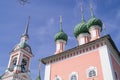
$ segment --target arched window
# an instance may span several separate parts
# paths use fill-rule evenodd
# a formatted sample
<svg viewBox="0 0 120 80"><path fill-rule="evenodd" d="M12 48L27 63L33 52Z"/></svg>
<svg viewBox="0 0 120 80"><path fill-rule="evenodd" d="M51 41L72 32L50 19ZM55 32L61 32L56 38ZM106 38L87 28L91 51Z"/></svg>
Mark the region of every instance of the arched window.
<svg viewBox="0 0 120 80"><path fill-rule="evenodd" d="M75 74L71 76L71 80L77 80L77 76Z"/></svg>
<svg viewBox="0 0 120 80"><path fill-rule="evenodd" d="M78 73L76 72L72 72L70 75L69 80L78 80Z"/></svg>
<svg viewBox="0 0 120 80"><path fill-rule="evenodd" d="M26 67L27 65L27 60L26 59L22 59L21 66L21 72L23 72L23 73L27 71Z"/></svg>
<svg viewBox="0 0 120 80"><path fill-rule="evenodd" d="M96 76L97 76L97 68L92 66L91 68L90 66L87 70L87 76L88 78L92 78Z"/></svg>
<svg viewBox="0 0 120 80"><path fill-rule="evenodd" d="M56 76L54 80L62 80L60 76Z"/></svg>
<svg viewBox="0 0 120 80"><path fill-rule="evenodd" d="M94 70L90 70L88 74L90 76L88 77L92 77L96 76L96 71Z"/></svg>
<svg viewBox="0 0 120 80"><path fill-rule="evenodd" d="M17 63L17 57L15 57L12 62L13 65L12 66L13 71Z"/></svg>
<svg viewBox="0 0 120 80"><path fill-rule="evenodd" d="M61 80L58 78L54 79L57 80Z"/></svg>

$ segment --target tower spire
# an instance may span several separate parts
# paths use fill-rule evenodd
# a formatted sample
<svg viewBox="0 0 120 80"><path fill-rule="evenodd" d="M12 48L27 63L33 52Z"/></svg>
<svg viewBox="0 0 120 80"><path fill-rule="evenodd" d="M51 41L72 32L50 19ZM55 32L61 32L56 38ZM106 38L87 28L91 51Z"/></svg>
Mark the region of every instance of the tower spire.
<svg viewBox="0 0 120 80"><path fill-rule="evenodd" d="M28 18L28 22L26 26L25 30L21 38L21 41L19 42L23 42L21 43L26 42L27 42L28 38L29 40L28 30L29 26L30 16Z"/></svg>
<svg viewBox="0 0 120 80"><path fill-rule="evenodd" d="M28 18L28 22L26 26L26 28L23 35L26 36L28 36L28 31L30 19L30 15Z"/></svg>
<svg viewBox="0 0 120 80"><path fill-rule="evenodd" d="M82 4L80 6L81 13L82 21L84 21L84 14Z"/></svg>
<svg viewBox="0 0 120 80"><path fill-rule="evenodd" d="M94 13L92 3L90 3L90 6L91 16L94 17Z"/></svg>
<svg viewBox="0 0 120 80"><path fill-rule="evenodd" d="M62 29L62 16L60 16L60 31L64 31Z"/></svg>

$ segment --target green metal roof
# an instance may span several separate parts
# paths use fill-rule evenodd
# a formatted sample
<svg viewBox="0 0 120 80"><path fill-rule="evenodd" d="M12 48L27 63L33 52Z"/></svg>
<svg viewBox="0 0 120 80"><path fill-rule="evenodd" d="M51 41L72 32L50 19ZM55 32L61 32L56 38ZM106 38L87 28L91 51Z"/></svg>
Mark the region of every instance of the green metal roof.
<svg viewBox="0 0 120 80"><path fill-rule="evenodd" d="M77 38L78 35L82 33L89 33L87 27L86 23L83 19L82 22L76 25L74 29L74 36Z"/></svg>
<svg viewBox="0 0 120 80"><path fill-rule="evenodd" d="M32 55L32 51L30 46L25 42L21 42L15 46L13 50L13 51L21 48L23 49L28 50L28 53L29 51ZM26 49L26 48L27 48L28 49Z"/></svg>
<svg viewBox="0 0 120 80"><path fill-rule="evenodd" d="M54 36L54 40L56 41L59 40L63 40L67 42L68 38L67 34L63 32L65 31L61 30Z"/></svg>
<svg viewBox="0 0 120 80"><path fill-rule="evenodd" d="M97 26L101 27L101 31L102 30L102 26L103 24L101 20L96 18L97 17L93 16L88 20L87 25L88 30L91 26L95 25L99 25Z"/></svg>
<svg viewBox="0 0 120 80"><path fill-rule="evenodd" d="M23 42L19 44L20 48L31 47L25 42Z"/></svg>

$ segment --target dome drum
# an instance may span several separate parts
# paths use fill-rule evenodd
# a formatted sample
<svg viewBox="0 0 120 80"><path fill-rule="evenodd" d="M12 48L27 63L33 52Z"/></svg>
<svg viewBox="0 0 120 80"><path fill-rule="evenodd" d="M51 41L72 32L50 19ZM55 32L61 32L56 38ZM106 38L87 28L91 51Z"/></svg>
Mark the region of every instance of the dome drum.
<svg viewBox="0 0 120 80"><path fill-rule="evenodd" d="M57 39L56 44L62 42L65 44L66 44L66 41L65 41L61 39L62 40L58 40Z"/></svg>
<svg viewBox="0 0 120 80"><path fill-rule="evenodd" d="M89 28L89 32L93 30L96 30L97 29L101 31L101 27L97 25L94 25Z"/></svg>
<svg viewBox="0 0 120 80"><path fill-rule="evenodd" d="M79 34L79 36L77 38L78 44L81 45L89 42L90 38L90 35L87 33L81 33L83 34Z"/></svg>
<svg viewBox="0 0 120 80"><path fill-rule="evenodd" d="M93 25L95 26L91 26L89 30L89 31L91 35L91 41L96 39L100 38L101 27L97 26L99 25Z"/></svg>

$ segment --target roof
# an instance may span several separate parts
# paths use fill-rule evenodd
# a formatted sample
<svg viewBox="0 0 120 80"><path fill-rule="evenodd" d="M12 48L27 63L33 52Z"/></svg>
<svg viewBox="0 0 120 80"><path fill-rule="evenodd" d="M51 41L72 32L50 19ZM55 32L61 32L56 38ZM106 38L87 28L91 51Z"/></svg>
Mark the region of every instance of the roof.
<svg viewBox="0 0 120 80"><path fill-rule="evenodd" d="M102 21L94 16L93 16L88 20L87 25L87 27L88 29L94 25L99 25L97 26L101 27L101 31L102 29L102 25L103 25Z"/></svg>
<svg viewBox="0 0 120 80"><path fill-rule="evenodd" d="M86 22L83 20L83 21L76 25L74 29L74 35L76 38L80 35L78 34L85 33L89 33L89 32L87 28Z"/></svg>
<svg viewBox="0 0 120 80"><path fill-rule="evenodd" d="M67 34L62 30L60 30L55 36L54 38L56 42L58 40L63 40L67 42L68 38Z"/></svg>
<svg viewBox="0 0 120 80"><path fill-rule="evenodd" d="M102 41L104 41L108 40L112 46L116 51L119 57L120 57L120 54L118 53L120 53L117 48L112 39L110 36L111 35L107 35L105 36L104 36L100 38L95 40L82 45L77 46L71 49L65 51L58 54L57 54L43 58L41 60L42 63L45 64L50 60L53 58L67 54L69 54L75 50L82 48L83 48L92 44L95 43Z"/></svg>

